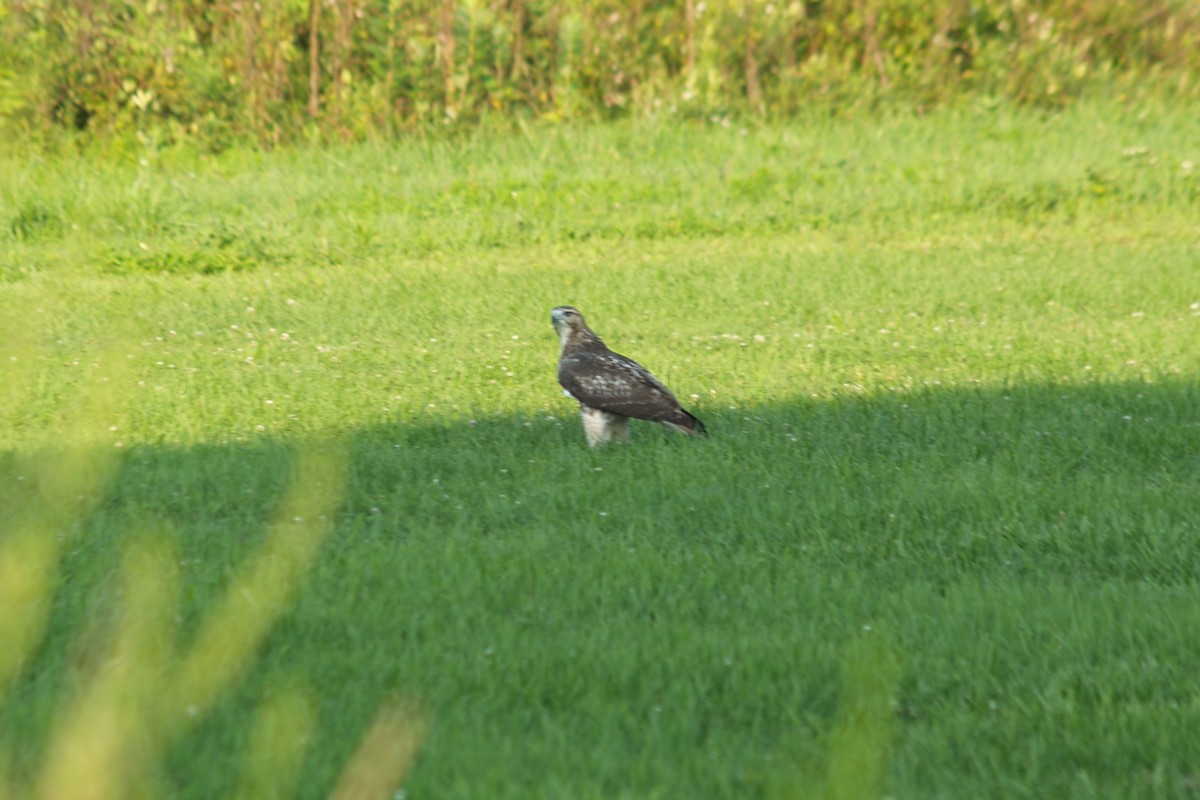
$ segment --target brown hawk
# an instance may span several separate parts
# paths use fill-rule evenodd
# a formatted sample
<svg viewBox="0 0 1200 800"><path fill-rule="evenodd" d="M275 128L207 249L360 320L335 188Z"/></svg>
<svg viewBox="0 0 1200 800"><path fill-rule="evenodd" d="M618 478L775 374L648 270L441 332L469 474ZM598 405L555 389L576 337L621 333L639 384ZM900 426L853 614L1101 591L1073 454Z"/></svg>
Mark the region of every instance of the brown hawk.
<svg viewBox="0 0 1200 800"><path fill-rule="evenodd" d="M614 352L589 328L580 312L572 306L560 306L552 309L552 322L560 338L562 347L557 370L558 380L567 394L579 402L585 433L590 447L613 441L629 441L629 418L648 420L693 435L705 435L705 427L695 416L683 409L670 391L646 369L633 360Z"/></svg>

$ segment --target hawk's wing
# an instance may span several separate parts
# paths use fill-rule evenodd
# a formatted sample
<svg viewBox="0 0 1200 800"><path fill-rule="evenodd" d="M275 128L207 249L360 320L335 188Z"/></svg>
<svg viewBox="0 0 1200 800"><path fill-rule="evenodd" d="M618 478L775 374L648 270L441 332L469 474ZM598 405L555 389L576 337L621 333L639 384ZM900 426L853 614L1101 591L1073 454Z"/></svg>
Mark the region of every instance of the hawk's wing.
<svg viewBox="0 0 1200 800"><path fill-rule="evenodd" d="M644 368L629 358L610 351L600 352L588 351L565 356L560 361L558 371L559 382L573 397L585 405L624 416L653 421L662 421L674 418L681 410L678 401L667 388Z"/></svg>

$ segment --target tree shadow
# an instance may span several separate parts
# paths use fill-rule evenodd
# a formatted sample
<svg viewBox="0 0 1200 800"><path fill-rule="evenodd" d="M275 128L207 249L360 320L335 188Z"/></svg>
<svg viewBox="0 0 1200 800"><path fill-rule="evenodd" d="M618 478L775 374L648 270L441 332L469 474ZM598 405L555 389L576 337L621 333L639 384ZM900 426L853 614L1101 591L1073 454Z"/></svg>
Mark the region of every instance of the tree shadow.
<svg viewBox="0 0 1200 800"><path fill-rule="evenodd" d="M290 479L298 448L340 448L347 454L343 490L317 561L239 681L170 753L160 779L181 797L231 794L253 709L280 680L308 687L318 718L299 785L302 796L325 795L375 709L398 686L428 700L446 737L433 736L413 780L428 790L458 775L463 785L508 796L514 779L545 786L583 769L594 785L614 791L711 788L729 797L767 791L736 765L760 762L784 731L821 727L834 715L839 654L847 634L897 596L915 592L919 606L976 586L1123 586L1164 597L1195 588L1200 565L1200 387L1184 381L937 389L736 409L698 408L712 435L698 440L639 424L630 445L588 450L577 418L502 414L465 421L371 426L314 443L265 438L235 445L129 447L58 563L53 603L40 645L0 706L0 748L18 781L35 770L61 704L69 698L106 626L96 621L121 593L114 579L130 531L156 530L178 548L177 648L196 639L207 612L261 545ZM0 454L0 528L28 513L27 459ZM707 766L684 765L680 742L726 749ZM608 767L587 761L591 748L605 750ZM679 704L675 717L653 711L668 701ZM918 635L897 620L900 641ZM1039 612L1017 602L1012 613Z"/></svg>

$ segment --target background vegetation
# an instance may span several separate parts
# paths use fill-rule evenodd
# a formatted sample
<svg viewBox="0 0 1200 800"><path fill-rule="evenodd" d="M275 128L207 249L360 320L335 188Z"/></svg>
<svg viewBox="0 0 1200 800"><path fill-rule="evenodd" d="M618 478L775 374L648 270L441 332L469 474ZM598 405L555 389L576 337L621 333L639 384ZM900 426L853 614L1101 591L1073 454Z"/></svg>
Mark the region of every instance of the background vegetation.
<svg viewBox="0 0 1200 800"><path fill-rule="evenodd" d="M962 95L1041 106L1061 106L1091 91L1138 96L1161 92L1195 98L1200 70L1200 5L1187 0L752 0L185 0L6 0L0 7L0 110L12 134L72 130L104 135L137 135L155 142L192 139L215 149L242 138L270 144L306 136L354 138L467 120L520 118L589 119L648 114L785 116L813 108L840 113L887 104L921 108L953 102Z"/></svg>

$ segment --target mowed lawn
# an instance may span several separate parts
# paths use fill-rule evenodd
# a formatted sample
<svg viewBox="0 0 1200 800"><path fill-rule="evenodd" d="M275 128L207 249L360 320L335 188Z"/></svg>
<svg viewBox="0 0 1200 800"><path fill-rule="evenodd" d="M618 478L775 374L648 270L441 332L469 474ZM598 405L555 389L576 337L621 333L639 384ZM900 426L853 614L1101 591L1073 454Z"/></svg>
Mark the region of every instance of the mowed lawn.
<svg viewBox="0 0 1200 800"><path fill-rule="evenodd" d="M203 156L164 149L111 157L9 155L0 160L0 636L0 794L52 797L87 785L123 797L317 797L373 780L410 798L1196 797L1200 777L1200 119L1192 109L1087 104L1053 115L978 108L922 116L762 125L715 119L518 130L335 148ZM631 445L588 451L575 407L556 385L551 306L576 304L609 345L651 368L710 429L703 441L635 423Z"/></svg>

